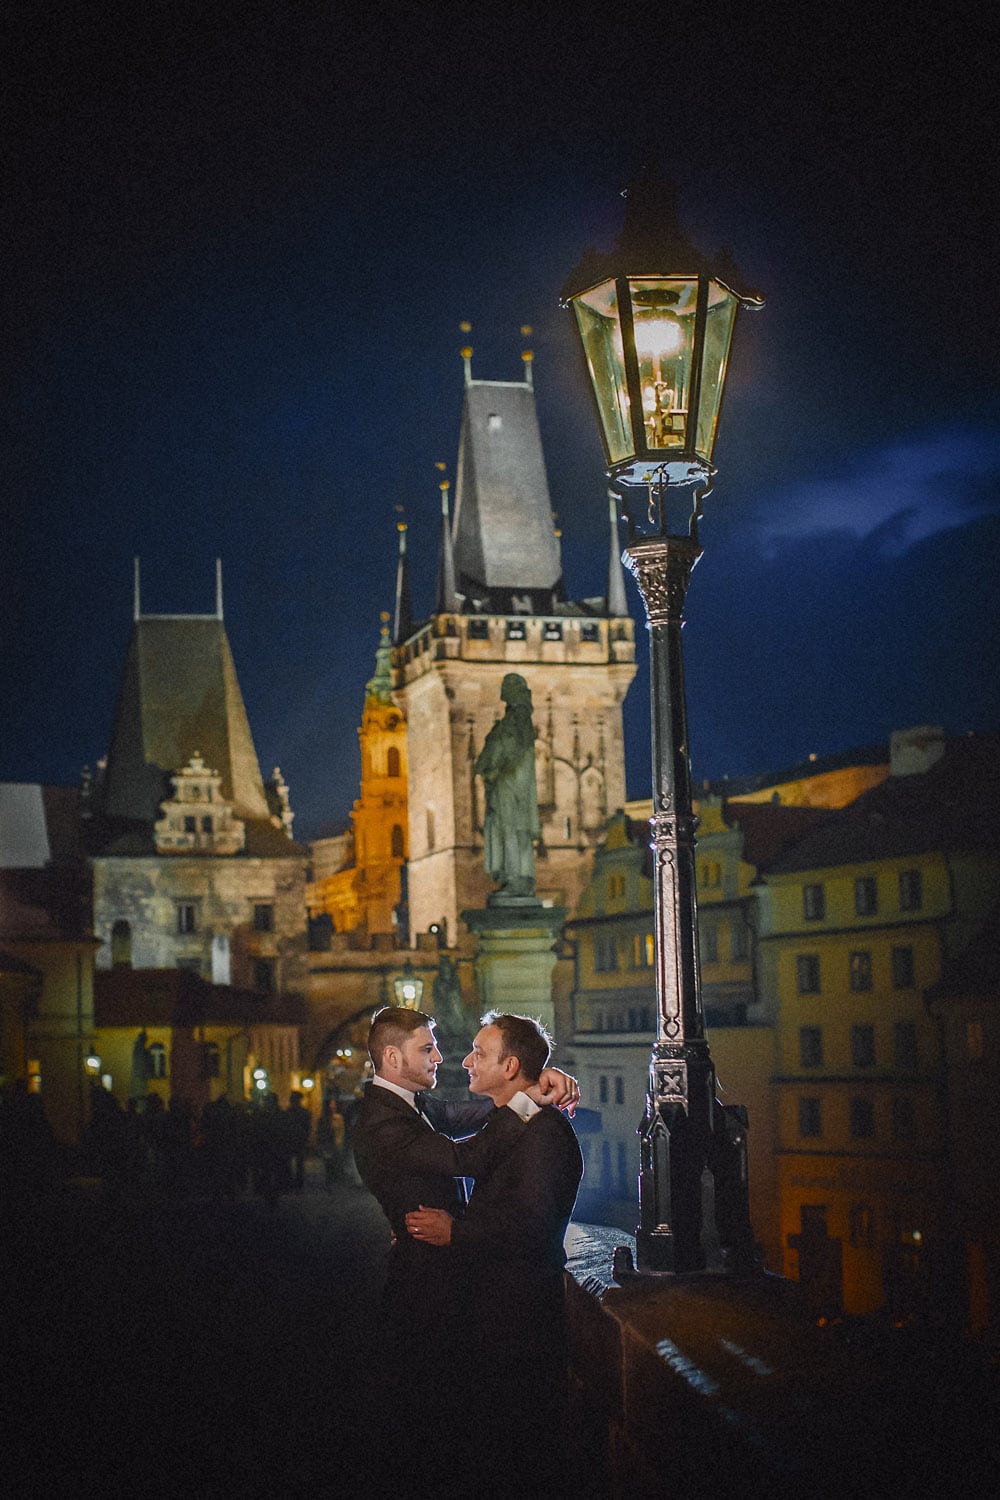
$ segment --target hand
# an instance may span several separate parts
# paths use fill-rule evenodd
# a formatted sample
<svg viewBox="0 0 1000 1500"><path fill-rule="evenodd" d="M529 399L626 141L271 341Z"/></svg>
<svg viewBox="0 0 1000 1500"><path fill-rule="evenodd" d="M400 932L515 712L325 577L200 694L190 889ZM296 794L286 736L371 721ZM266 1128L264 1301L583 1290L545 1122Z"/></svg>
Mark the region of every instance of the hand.
<svg viewBox="0 0 1000 1500"><path fill-rule="evenodd" d="M547 1068L541 1073L538 1083L524 1090L532 1101L540 1105L553 1105L567 1113L572 1118L580 1101L580 1088L577 1079L555 1068Z"/></svg>
<svg viewBox="0 0 1000 1500"><path fill-rule="evenodd" d="M411 1236L420 1242L441 1246L450 1245L453 1220L451 1215L442 1210L424 1207L422 1204L419 1209L406 1214L406 1227Z"/></svg>

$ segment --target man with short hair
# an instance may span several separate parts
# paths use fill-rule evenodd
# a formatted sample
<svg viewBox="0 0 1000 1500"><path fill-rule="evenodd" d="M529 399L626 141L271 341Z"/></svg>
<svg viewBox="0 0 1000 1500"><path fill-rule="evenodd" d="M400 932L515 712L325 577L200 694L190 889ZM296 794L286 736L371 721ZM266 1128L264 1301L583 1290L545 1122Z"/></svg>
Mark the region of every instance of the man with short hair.
<svg viewBox="0 0 1000 1500"><path fill-rule="evenodd" d="M475 1318L467 1336L477 1351L476 1365L484 1371L483 1410L502 1410L510 1419L526 1454L536 1463L557 1435L564 1417L566 1358L563 1271L566 1259L563 1243L583 1171L582 1155L572 1126L556 1108L538 1107L512 1148L476 1184L464 1215L459 1219L438 1205L425 1205L405 1217L408 1231L422 1244L436 1246L466 1262ZM514 1097L544 1075L551 1041L540 1023L530 1018L493 1011L483 1017L483 1024L463 1065L469 1071L470 1091L490 1097L501 1113Z"/></svg>
<svg viewBox="0 0 1000 1500"><path fill-rule="evenodd" d="M580 1095L576 1081L557 1069L539 1069L534 1077L507 1091L501 1107L493 1108L482 1100L459 1104L430 1098L442 1056L435 1043L433 1018L419 1011L387 1007L375 1014L369 1037L369 1047L376 1077L367 1085L354 1133L355 1158L361 1178L380 1204L393 1230L383 1308L387 1328L398 1357L413 1361L421 1369L459 1364L465 1261L407 1233L406 1215L422 1206L439 1212L451 1224L465 1209L456 1178L485 1178L522 1137L536 1128L540 1102L549 1098L573 1108Z"/></svg>

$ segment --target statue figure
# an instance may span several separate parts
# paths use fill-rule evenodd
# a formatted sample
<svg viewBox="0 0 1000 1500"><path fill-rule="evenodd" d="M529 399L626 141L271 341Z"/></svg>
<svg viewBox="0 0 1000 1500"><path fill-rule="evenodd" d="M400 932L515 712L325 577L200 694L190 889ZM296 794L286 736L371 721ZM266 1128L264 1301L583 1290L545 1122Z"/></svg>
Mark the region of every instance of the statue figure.
<svg viewBox="0 0 1000 1500"><path fill-rule="evenodd" d="M457 966L452 958L446 952L440 955L438 973L433 982L433 1012L439 1034L450 1039L454 1038L463 1048L467 1043L470 1023L462 1002L460 981Z"/></svg>
<svg viewBox="0 0 1000 1500"><path fill-rule="evenodd" d="M540 836L536 778L531 694L524 677L511 672L502 679L501 698L507 705L506 715L490 731L474 768L483 777L486 796L484 858L486 870L500 885L502 895L525 897L535 896L535 865L534 840Z"/></svg>

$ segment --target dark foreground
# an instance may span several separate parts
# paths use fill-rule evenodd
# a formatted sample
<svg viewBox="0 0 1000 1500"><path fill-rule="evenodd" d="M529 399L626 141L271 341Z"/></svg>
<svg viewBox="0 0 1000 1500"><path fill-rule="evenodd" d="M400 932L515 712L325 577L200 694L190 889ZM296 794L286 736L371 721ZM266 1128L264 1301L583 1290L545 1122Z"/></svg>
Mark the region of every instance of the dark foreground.
<svg viewBox="0 0 1000 1500"><path fill-rule="evenodd" d="M109 1205L98 1191L79 1187L1 1211L0 1290L2 1317L4 1492L12 1496L255 1496L287 1493L366 1494L370 1326L387 1230L377 1206L360 1187L336 1184L329 1192L310 1175L303 1196L285 1196L271 1209L262 1200L128 1199Z"/></svg>

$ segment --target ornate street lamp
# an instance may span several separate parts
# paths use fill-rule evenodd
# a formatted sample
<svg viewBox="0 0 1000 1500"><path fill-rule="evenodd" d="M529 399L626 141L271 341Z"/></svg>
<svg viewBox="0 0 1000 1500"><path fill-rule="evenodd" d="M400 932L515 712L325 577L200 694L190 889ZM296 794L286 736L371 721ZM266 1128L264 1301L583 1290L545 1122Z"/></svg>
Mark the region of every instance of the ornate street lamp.
<svg viewBox="0 0 1000 1500"><path fill-rule="evenodd" d="M640 1272L687 1272L712 1267L749 1267L753 1254L747 1203L745 1110L718 1103L701 998L695 871L695 847L681 635L683 606L692 569L701 555L697 523L715 471L712 459L737 309L762 306L761 297L737 290L739 276L728 257L705 258L688 243L677 224L673 190L648 172L627 191L625 226L610 256L589 251L563 290L562 303L572 308L597 411L609 476L617 489L628 528L622 560L637 581L647 615L651 643L654 899L657 1017L645 1116L640 1126L638 1259ZM686 492L692 501L687 534L670 534L667 502ZM632 1268L628 1250L616 1254L616 1271Z"/></svg>
<svg viewBox="0 0 1000 1500"><path fill-rule="evenodd" d="M403 966L402 974L396 977L393 982L393 987L397 1006L415 1010L419 1010L425 981L414 971L411 960L407 959Z"/></svg>

